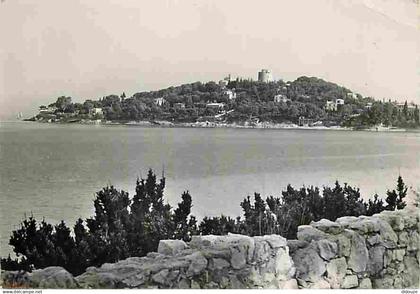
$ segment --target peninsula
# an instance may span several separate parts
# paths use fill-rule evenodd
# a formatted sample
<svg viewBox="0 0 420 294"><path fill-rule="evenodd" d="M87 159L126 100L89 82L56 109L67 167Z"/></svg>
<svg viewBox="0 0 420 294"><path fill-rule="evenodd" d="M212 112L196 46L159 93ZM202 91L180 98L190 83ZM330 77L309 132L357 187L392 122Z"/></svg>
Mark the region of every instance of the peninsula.
<svg viewBox="0 0 420 294"><path fill-rule="evenodd" d="M390 99L376 100L371 97L365 97L339 85L318 78L302 76L293 81L284 82L283 80L274 81L269 70L261 70L258 74L258 80L227 77L218 82L212 81L204 83L198 82L153 91L136 93L128 98L126 94L105 96L96 100L87 99L82 103L73 103L71 97L61 96L48 106L40 105L38 114L28 120L33 121L55 123L121 124L168 127L172 126L191 127L307 128L338 129L396 130L401 129L414 129L420 127L419 106L411 102L400 102Z"/></svg>

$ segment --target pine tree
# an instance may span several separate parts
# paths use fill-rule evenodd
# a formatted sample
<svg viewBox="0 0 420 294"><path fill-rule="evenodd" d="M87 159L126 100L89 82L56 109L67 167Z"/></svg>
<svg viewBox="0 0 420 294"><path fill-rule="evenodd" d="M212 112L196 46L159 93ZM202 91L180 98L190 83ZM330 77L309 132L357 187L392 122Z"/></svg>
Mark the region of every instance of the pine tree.
<svg viewBox="0 0 420 294"><path fill-rule="evenodd" d="M386 203L387 203L386 209L389 210L403 209L406 205L404 198L405 198L407 194L408 188L405 184L401 176L399 176L397 182L397 189L392 191L388 190L387 193Z"/></svg>

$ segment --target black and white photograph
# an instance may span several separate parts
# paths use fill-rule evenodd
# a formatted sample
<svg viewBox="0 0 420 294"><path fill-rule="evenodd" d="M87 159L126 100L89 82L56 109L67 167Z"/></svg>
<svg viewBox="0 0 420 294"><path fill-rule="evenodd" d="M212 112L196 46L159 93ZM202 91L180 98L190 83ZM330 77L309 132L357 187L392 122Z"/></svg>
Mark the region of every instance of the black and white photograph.
<svg viewBox="0 0 420 294"><path fill-rule="evenodd" d="M372 292L376 289L393 289L395 293L416 294L420 286L420 5L418 0L0 0L0 248L2 293L17 294L62 291L111 290L121 292L185 289L196 292L239 289L304 292L308 290Z"/></svg>

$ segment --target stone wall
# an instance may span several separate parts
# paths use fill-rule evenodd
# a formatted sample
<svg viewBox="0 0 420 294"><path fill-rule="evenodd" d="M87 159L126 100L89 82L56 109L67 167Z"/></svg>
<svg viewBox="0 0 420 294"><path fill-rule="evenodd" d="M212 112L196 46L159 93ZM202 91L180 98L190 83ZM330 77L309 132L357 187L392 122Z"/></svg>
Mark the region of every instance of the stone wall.
<svg viewBox="0 0 420 294"><path fill-rule="evenodd" d="M371 217L342 217L333 222L324 219L307 226L300 226L298 230L298 240L289 240L288 244L293 261L296 268L296 278L300 287L305 288L403 288L418 288L420 276L419 263L419 210L406 209L401 211L385 211Z"/></svg>
<svg viewBox="0 0 420 294"><path fill-rule="evenodd" d="M132 257L113 264L105 264L98 268L90 267L82 275L75 277L60 267L51 267L27 273L17 272L2 272L2 282L5 287L60 288L296 288L418 288L420 275L419 264L419 234L420 228L418 210L406 209L401 211L386 212L370 217L343 217L334 222L323 220L299 227L298 240L287 240L277 235L251 237L233 234L225 236L196 236L187 244L178 240L164 240L160 242L158 252L150 253L144 257Z"/></svg>

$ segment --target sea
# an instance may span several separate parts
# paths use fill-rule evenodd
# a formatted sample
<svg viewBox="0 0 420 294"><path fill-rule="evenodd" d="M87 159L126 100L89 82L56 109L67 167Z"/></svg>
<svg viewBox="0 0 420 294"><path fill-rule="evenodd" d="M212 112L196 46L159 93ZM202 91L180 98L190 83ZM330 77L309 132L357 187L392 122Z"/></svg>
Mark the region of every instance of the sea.
<svg viewBox="0 0 420 294"><path fill-rule="evenodd" d="M32 214L36 219L56 223L63 220L71 227L79 217L84 219L93 215L93 201L96 192L109 185L128 191L132 196L137 178L145 177L150 168L160 177L163 173L166 178L165 200L173 206L180 202L182 191L189 191L193 201L192 213L199 218L224 214L234 217L241 215L240 202L248 195L252 196L256 192L264 196L281 196L281 192L289 183L295 187L308 186L331 186L337 181L359 187L363 198L367 199L375 194L384 197L387 189L395 188L398 175L414 190L420 191L420 132L377 132L355 131L204 128L160 128L118 125L45 124L30 122L0 122L0 255L4 257L12 251L8 243L12 231L19 228L20 221Z"/></svg>

